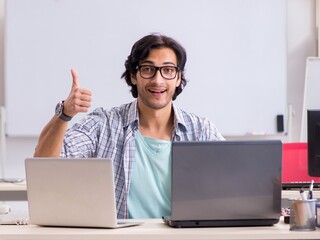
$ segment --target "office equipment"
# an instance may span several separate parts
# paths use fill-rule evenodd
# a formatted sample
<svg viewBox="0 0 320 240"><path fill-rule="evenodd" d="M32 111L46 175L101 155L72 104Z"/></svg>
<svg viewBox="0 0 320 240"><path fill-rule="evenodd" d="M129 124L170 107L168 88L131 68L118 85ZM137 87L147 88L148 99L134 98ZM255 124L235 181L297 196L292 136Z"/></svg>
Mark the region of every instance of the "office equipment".
<svg viewBox="0 0 320 240"><path fill-rule="evenodd" d="M217 226L238 226L271 225L279 222L281 203L281 168L282 146L280 141L213 141L209 142L174 142L172 148L172 193L171 216L163 220L172 227L194 227Z"/></svg>
<svg viewBox="0 0 320 240"><path fill-rule="evenodd" d="M108 108L133 100L124 81L120 76L124 70L123 66L134 42L144 35L154 32L158 32L174 37L186 48L188 55L186 78L190 80L184 92L175 100L181 108L212 120L224 135L243 135L249 132L264 132L268 134L276 133L276 115L286 113L287 40L286 21L287 17L286 0L214 0L162 0L161 4L153 1L142 1L118 0L117 2L101 0L70 0L66 1L44 0L11 0L6 2L5 28L5 100L8 113L8 122L7 133L11 136L38 136L43 127L53 114L54 108L57 102L66 98L69 92L71 84L70 68L74 67L78 70L80 87L90 88L93 94L93 101L91 109L102 106ZM143 18L131 16L133 8L143 14ZM184 19L179 22L179 27L169 27L179 19ZM30 112L39 113L36 118L29 118ZM25 105L33 108L21 108L21 98Z"/></svg>
<svg viewBox="0 0 320 240"><path fill-rule="evenodd" d="M6 214L0 214L0 225L25 225L29 223L28 218L29 217L27 212L13 211Z"/></svg>
<svg viewBox="0 0 320 240"><path fill-rule="evenodd" d="M113 167L112 160L106 159L78 159L28 158L25 162L26 172L29 215L31 224L50 226L98 227L105 228L115 228L136 225L142 223L129 223L117 220L113 171Z"/></svg>
<svg viewBox="0 0 320 240"><path fill-rule="evenodd" d="M5 204L1 204L0 207L0 215L3 214L9 214L7 213L11 212L11 207L10 206Z"/></svg>
<svg viewBox="0 0 320 240"><path fill-rule="evenodd" d="M308 193L308 199L313 199L313 190L314 180L311 180Z"/></svg>
<svg viewBox="0 0 320 240"><path fill-rule="evenodd" d="M291 143L284 143L283 146L282 172L282 185L283 189L301 188L303 187L306 191L309 187L310 181L314 179L314 188L320 188L320 177L312 177L308 175L308 145L306 142L300 143L302 142L293 142Z"/></svg>
<svg viewBox="0 0 320 240"><path fill-rule="evenodd" d="M320 177L320 109L318 110L308 110L307 113L307 121L308 137L307 135L308 143L308 174L311 176L315 176Z"/></svg>
<svg viewBox="0 0 320 240"><path fill-rule="evenodd" d="M317 200L315 199L299 200L295 199L291 199L290 224L290 230L295 231L312 231L316 230L316 220L315 215L316 217L315 208L315 204Z"/></svg>
<svg viewBox="0 0 320 240"><path fill-rule="evenodd" d="M305 191L303 189L300 189L299 193L300 191L301 200L307 200L307 196Z"/></svg>
<svg viewBox="0 0 320 240"><path fill-rule="evenodd" d="M313 110L320 109L319 95L320 89L320 58L316 57L308 57L306 61L306 67L304 96L303 101L302 116L301 127L300 142L307 142L307 135L308 131L307 128L308 124L307 115L307 110Z"/></svg>
<svg viewBox="0 0 320 240"><path fill-rule="evenodd" d="M277 115L277 132L283 132L284 130L284 116L282 115Z"/></svg>

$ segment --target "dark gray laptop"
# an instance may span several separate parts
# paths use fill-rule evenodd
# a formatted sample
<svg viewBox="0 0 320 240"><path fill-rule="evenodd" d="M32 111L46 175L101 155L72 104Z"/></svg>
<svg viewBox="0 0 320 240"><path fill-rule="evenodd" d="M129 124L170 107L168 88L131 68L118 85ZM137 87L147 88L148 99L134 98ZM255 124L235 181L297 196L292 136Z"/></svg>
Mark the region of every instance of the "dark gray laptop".
<svg viewBox="0 0 320 240"><path fill-rule="evenodd" d="M195 142L174 142L172 148L172 191L171 216L163 218L164 222L173 227L207 227L214 226L218 227L231 226L266 226L278 223L281 210L281 179L282 157L282 142L275 140L265 141L229 141Z"/></svg>

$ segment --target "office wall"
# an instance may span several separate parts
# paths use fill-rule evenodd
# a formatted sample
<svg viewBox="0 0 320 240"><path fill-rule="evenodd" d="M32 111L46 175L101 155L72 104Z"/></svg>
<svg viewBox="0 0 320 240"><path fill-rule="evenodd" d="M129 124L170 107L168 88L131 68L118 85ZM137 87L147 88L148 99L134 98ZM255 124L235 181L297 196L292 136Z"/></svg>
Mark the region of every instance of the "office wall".
<svg viewBox="0 0 320 240"><path fill-rule="evenodd" d="M4 105L4 0L0 0L0 105Z"/></svg>
<svg viewBox="0 0 320 240"><path fill-rule="evenodd" d="M320 0L316 0L316 16L317 30L318 28L317 34L318 44L317 51L319 57L320 55L320 50L319 46L320 42L320 33L319 29L320 23Z"/></svg>
<svg viewBox="0 0 320 240"><path fill-rule="evenodd" d="M307 56L316 56L317 52L317 42L316 19L316 1L308 0L287 0L288 12L288 51L287 94L287 103L292 105L292 121L290 141L300 141L302 114L303 100L305 76L306 60Z"/></svg>
<svg viewBox="0 0 320 240"><path fill-rule="evenodd" d="M108 109L133 100L129 90L120 76L123 71L123 61L127 56L133 42L142 36L151 32L160 32L174 37L180 41L187 50L188 56L186 67L186 76L188 84L181 97L177 98L176 104L183 109L211 119L223 135L243 135L249 132L264 132L270 134L277 134L276 119L277 114L286 114L286 0L196 0L163 0L160 5L148 0L133 1L129 0L108 1L102 0L67 0L63 1L43 0L9 0L6 7L5 42L5 97L7 112L7 133L11 136L37 136L50 115L58 99L63 99L70 89L69 70L72 66L78 70L80 86L90 88L93 93L92 109L103 106ZM21 99L28 105L32 105L34 111L43 113L31 118L27 118L30 108L21 108ZM143 12L143 17L130 17L133 8ZM172 8L180 11L167 11L168 4ZM171 25L181 19L176 27ZM163 12L167 12L164 19ZM273 97L269 98L271 92Z"/></svg>
<svg viewBox="0 0 320 240"><path fill-rule="evenodd" d="M301 118L301 112L303 95L305 70L305 58L308 56L316 56L316 41L315 18L315 0L288 0L288 70L287 74L288 78L287 83L287 102L292 105L293 114L292 115L292 122L290 136L281 138L285 141L298 141L300 136ZM6 142L7 146L7 157L5 173L7 177L24 177L24 158L32 155L37 139L35 138L8 137ZM3 30L4 8L4 0L0 0L0 104L4 105L4 95L3 52ZM270 97L272 97L272 93L270 93Z"/></svg>

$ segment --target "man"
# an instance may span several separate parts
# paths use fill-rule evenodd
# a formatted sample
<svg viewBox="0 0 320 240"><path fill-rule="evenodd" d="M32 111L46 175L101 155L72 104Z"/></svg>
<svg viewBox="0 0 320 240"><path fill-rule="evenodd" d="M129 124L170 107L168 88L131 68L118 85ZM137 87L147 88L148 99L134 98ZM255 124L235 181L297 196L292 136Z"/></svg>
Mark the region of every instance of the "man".
<svg viewBox="0 0 320 240"><path fill-rule="evenodd" d="M109 111L99 108L87 115L84 119L67 130L67 122L79 112L87 112L91 101L91 91L79 87L78 76L75 70L71 70L73 81L71 92L66 100L57 105L56 114L42 131L34 156L50 157L88 157L109 158L113 160L114 164L118 218L158 218L165 215L170 215L171 191L170 187L171 171L171 141L191 141L222 140L223 138L213 124L207 119L185 112L173 105L173 101L183 90L186 84L184 69L186 61L186 52L180 44L171 38L161 35L152 34L144 37L135 43L125 63L126 70L122 76L131 88L131 93L136 100L128 104L113 108Z"/></svg>

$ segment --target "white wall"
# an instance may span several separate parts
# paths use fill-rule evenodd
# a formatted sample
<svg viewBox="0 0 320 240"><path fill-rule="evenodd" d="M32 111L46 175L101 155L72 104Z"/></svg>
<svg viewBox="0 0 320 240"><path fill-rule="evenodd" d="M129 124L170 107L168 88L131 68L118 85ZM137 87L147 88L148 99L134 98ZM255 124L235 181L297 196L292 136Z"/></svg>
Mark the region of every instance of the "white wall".
<svg viewBox="0 0 320 240"><path fill-rule="evenodd" d="M0 105L4 105L4 0L0 0Z"/></svg>
<svg viewBox="0 0 320 240"><path fill-rule="evenodd" d="M24 166L24 159L29 156L32 156L34 148L35 148L37 140L36 138L7 138L6 145L6 152L7 158L5 162L5 177L25 177ZM0 0L0 105L5 105L4 98L5 93L4 90L4 36L3 38L4 32L4 0ZM32 106L27 106L31 108L32 110ZM23 105L22 105L24 107L28 107ZM50 117L48 115L48 120Z"/></svg>
<svg viewBox="0 0 320 240"><path fill-rule="evenodd" d="M316 0L316 20L317 34L318 40L317 38L318 43L317 48L318 52L318 56L320 56L320 50L319 46L320 40L320 33L319 29L320 25L320 0Z"/></svg>
<svg viewBox="0 0 320 240"><path fill-rule="evenodd" d="M292 129L292 141L299 141L300 137L302 116L303 96L304 89L305 71L306 57L311 56L316 56L317 52L316 15L316 1L308 0L288 0L288 60L287 99L288 104L291 104L293 108Z"/></svg>
<svg viewBox="0 0 320 240"><path fill-rule="evenodd" d="M283 137L282 140L287 141L299 141L301 124L303 92L304 87L305 67L305 60L307 56L315 56L317 51L316 44L316 15L315 17L316 7L315 0L288 0L288 71L287 98L288 104L292 105L293 112L292 121L292 128L289 137ZM7 177L24 177L24 159L32 155L37 139L35 138L17 138L8 137L6 142L7 148L7 158L5 172ZM4 0L0 0L0 105L4 105L4 81L3 66L4 62L3 57L3 30L4 8ZM32 110L32 106L23 106L23 102L21 106L30 108L30 113ZM272 97L272 93L270 93L270 97ZM48 120L52 117L48 116Z"/></svg>
<svg viewBox="0 0 320 240"><path fill-rule="evenodd" d="M110 1L100 0L93 1L77 0L54 1L50 0L9 0L7 4L5 40L5 54L6 64L4 69L6 82L7 133L11 136L37 136L48 119L57 100L64 99L71 84L65 78L71 66L76 68L80 75L80 85L88 87L94 94L91 109L102 106L110 108L132 100L124 81L120 81L119 75L123 70L123 61L130 50L131 44L143 35L153 32L159 32L173 36L181 41L188 51L187 73L188 85L183 94L175 103L181 108L213 120L223 135L243 135L252 132L263 132L276 135L276 115L286 113L286 101L287 60L286 51L286 0L230 0L226 1L196 0L163 0L154 12L155 5L148 0L133 1L129 0ZM144 13L142 18L128 18L129 12L138 6L139 10ZM21 108L21 99L36 112L42 112L35 116L21 119L30 114L30 108ZM167 28L177 19L184 19L177 28ZM111 87L118 94L107 97L106 90ZM163 17L169 3L172 9L181 9L177 12L172 11ZM193 12L194 19L184 17ZM202 69L210 69L210 74ZM162 19L161 21L152 21L152 19ZM209 109L204 103L210 103ZM76 4L78 11L73 11ZM71 123L78 120L76 116ZM202 95L195 99L194 95ZM272 91L273 97L268 96Z"/></svg>

